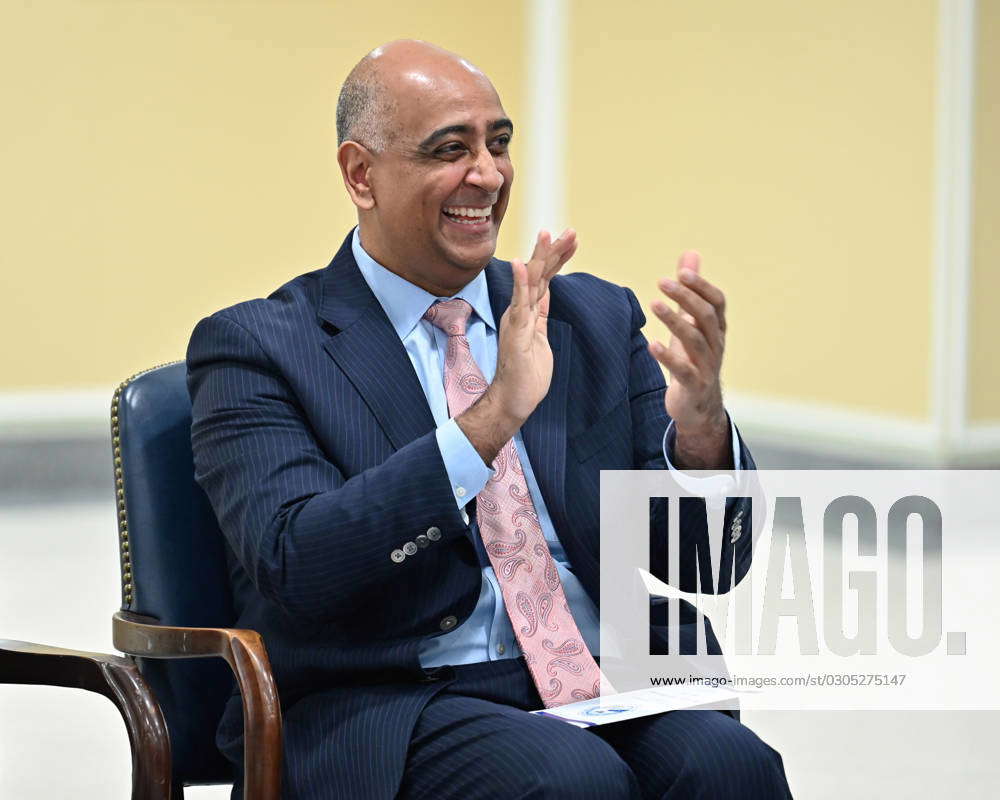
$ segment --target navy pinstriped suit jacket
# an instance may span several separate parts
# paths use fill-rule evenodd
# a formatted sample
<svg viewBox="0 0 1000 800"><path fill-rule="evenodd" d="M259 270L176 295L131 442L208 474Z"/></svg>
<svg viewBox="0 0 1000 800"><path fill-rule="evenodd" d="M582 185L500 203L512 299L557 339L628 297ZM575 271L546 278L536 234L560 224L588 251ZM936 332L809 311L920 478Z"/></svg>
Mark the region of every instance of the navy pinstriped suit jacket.
<svg viewBox="0 0 1000 800"><path fill-rule="evenodd" d="M410 730L427 699L442 687L442 680L427 680L416 656L421 639L440 633L442 618L455 615L460 623L472 612L480 592L481 571L437 446L434 421L405 349L354 262L348 237L328 267L295 278L268 297L239 304L200 321L192 335L187 356L196 477L210 499L229 546L237 625L259 631L265 640L285 708L323 697L337 780L365 790L355 796L393 796L401 774ZM669 421L664 408L665 380L640 331L646 319L631 291L579 272L553 279L548 333L555 360L550 391L522 428L523 440L553 523L575 572L591 597L598 601L599 470L665 467L660 442ZM486 269L491 305L498 322L512 297L510 263L493 259ZM232 698L220 729L222 750L235 752L241 723L238 698ZM736 558L738 578L750 567L750 535L731 545L724 536L723 576ZM389 554L434 526L441 538L397 564ZM683 513L681 542L704 531L704 513ZM666 560L653 553L652 572L666 578ZM286 748L292 750L296 736L292 718L286 717ZM742 500L727 510L726 531L737 508L749 513ZM743 469L754 467L746 448L741 447ZM693 575L682 565L682 586Z"/></svg>

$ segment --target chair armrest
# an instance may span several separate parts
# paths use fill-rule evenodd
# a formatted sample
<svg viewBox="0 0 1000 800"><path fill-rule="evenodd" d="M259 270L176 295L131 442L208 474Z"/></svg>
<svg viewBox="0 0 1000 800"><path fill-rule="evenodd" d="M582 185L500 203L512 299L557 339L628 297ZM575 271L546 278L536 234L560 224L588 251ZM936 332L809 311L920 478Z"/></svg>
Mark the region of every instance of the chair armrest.
<svg viewBox="0 0 1000 800"><path fill-rule="evenodd" d="M255 631L238 629L173 627L159 624L155 619L119 610L113 616L113 640L116 648L129 655L145 658L183 658L220 657L226 660L234 672L242 697L244 717L244 740L245 796L254 800L276 800L280 797L282 750L282 727L280 703L265 646L259 634Z"/></svg>
<svg viewBox="0 0 1000 800"><path fill-rule="evenodd" d="M0 684L47 685L82 689L103 695L112 701L119 710L127 727L132 753L132 800L168 800L171 796L171 764L170 741L163 715L148 686L131 660L117 656L71 650L17 641L0 640Z"/></svg>

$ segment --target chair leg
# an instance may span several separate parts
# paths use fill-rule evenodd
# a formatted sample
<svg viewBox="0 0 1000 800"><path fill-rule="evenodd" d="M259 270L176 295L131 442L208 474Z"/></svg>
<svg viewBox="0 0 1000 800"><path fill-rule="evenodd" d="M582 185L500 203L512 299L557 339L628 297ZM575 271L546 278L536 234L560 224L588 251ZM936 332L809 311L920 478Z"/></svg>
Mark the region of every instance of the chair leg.
<svg viewBox="0 0 1000 800"><path fill-rule="evenodd" d="M170 743L165 721L154 697L132 661L117 656L69 650L22 642L0 640L0 684L48 685L84 689L105 696L117 706L126 725L132 751L132 800L163 800L171 796L171 764Z"/></svg>

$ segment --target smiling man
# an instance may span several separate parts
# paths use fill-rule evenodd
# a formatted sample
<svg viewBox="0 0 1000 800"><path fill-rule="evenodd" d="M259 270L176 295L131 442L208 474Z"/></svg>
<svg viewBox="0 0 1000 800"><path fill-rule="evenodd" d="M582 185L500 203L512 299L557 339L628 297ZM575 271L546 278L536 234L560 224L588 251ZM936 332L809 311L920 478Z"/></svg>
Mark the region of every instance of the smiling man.
<svg viewBox="0 0 1000 800"><path fill-rule="evenodd" d="M300 798L777 798L789 796L780 756L728 713L681 711L586 731L527 711L593 697L602 688L598 657L598 499L601 468L750 467L754 464L723 408L719 377L726 329L723 294L700 275L697 254L682 255L677 280L663 279L661 289L682 311L657 303L652 308L672 333L670 344L647 343L641 332L645 320L632 292L584 274L556 275L577 249L575 233L541 234L528 262L493 258L515 175L509 149L514 129L491 82L468 61L426 43L400 40L374 50L347 77L337 106L338 161L359 221L327 268L299 276L268 297L228 308L198 323L188 353L196 477L209 496L228 543L238 625L260 631L267 645L285 710L285 796ZM742 578L749 566L751 537L739 534L749 507L737 499L727 505L723 556ZM219 730L219 746L238 768L243 751L239 697L229 703ZM684 512L681 541L704 535L705 518ZM657 360L672 372L668 390ZM654 627L653 647L666 637Z"/></svg>
<svg viewBox="0 0 1000 800"><path fill-rule="evenodd" d="M474 67L458 57L447 61L448 69L442 69L442 54L427 47L397 43L375 50L354 69L345 82L338 104L339 160L348 191L358 210L360 234L366 251L374 260L433 295L452 296L480 273L495 251L499 228L507 208L514 172L508 149L514 130L491 83Z"/></svg>

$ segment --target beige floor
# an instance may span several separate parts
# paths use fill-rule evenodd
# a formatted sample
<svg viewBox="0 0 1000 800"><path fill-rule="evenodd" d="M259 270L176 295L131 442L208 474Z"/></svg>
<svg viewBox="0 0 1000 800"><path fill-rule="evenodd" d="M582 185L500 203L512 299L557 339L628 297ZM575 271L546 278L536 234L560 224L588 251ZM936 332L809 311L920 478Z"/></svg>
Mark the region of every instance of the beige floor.
<svg viewBox="0 0 1000 800"><path fill-rule="evenodd" d="M961 713L925 712L897 713L768 712L744 715L744 720L781 753L796 798L877 798L1000 797L1000 761L995 753L1000 712ZM0 637L31 640L81 649L111 651L109 618L119 603L114 509L108 502L0 507ZM129 794L129 749L126 735L115 708L102 698L74 690L0 686L0 798L26 800L127 798ZM227 798L227 787L189 788L187 798Z"/></svg>

